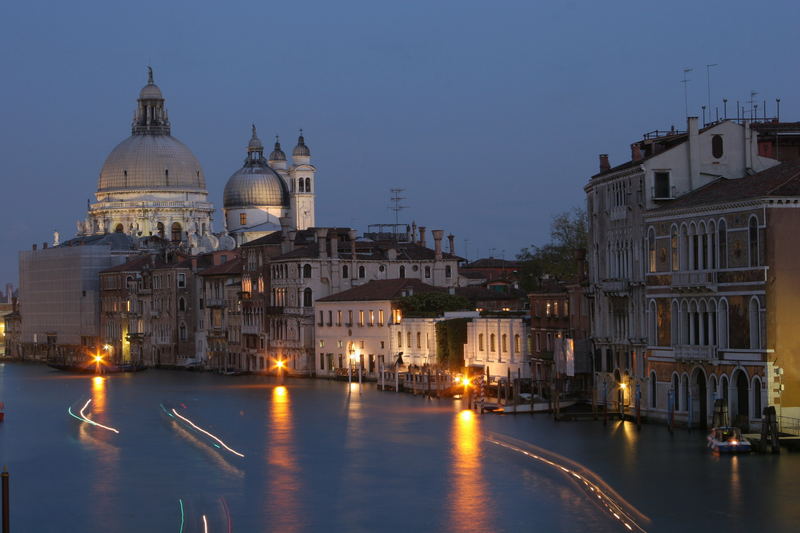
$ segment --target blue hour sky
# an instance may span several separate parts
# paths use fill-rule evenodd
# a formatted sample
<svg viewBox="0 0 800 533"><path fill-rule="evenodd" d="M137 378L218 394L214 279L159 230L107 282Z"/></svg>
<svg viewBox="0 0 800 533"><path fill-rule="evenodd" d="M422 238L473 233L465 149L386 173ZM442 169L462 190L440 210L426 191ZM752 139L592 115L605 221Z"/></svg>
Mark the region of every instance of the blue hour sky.
<svg viewBox="0 0 800 533"><path fill-rule="evenodd" d="M798 2L680 1L665 2L403 1L208 2L204 1L77 1L69 2L3 2L0 6L0 102L0 199L0 284L17 279L17 251L52 238L53 229L69 239L95 190L99 170L110 149L129 135L131 115L149 63L165 96L174 135L190 147L203 165L211 199L219 208L225 181L241 164L253 121L266 144L278 133L288 153L302 127L317 168L317 224L366 228L367 224L394 221L388 202L390 187L404 187L407 206L400 220L455 233L458 252L472 259L490 254L510 258L525 246L547 242L551 215L583 203L582 187L597 168L597 153L609 153L613 165L629 159L629 144L651 130L685 126L682 68L692 67L688 89L690 114L699 114L707 99L706 65L711 63L712 108L728 97L730 114L756 90L772 115L779 96L783 120L800 120L796 26L800 9ZM219 211L215 229L223 227Z"/></svg>

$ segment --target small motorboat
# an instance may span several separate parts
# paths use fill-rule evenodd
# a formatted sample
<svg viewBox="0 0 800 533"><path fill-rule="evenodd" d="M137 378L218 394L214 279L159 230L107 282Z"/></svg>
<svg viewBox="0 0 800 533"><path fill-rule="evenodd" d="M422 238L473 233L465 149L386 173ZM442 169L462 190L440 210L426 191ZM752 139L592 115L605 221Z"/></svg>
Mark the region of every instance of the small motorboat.
<svg viewBox="0 0 800 533"><path fill-rule="evenodd" d="M741 431L738 427L725 426L712 429L707 438L708 442L708 446L713 451L719 453L749 453L751 450L751 443L742 435Z"/></svg>

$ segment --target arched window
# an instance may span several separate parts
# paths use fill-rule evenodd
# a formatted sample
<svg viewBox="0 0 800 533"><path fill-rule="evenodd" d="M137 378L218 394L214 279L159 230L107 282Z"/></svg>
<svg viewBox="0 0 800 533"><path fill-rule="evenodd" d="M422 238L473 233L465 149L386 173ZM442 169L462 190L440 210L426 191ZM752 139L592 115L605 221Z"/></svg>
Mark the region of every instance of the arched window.
<svg viewBox="0 0 800 533"><path fill-rule="evenodd" d="M721 158L724 152L723 139L721 135L713 135L711 139L712 151L712 156L717 159Z"/></svg>
<svg viewBox="0 0 800 533"><path fill-rule="evenodd" d="M501 338L501 351L504 352L508 352L507 339L507 335L503 334Z"/></svg>
<svg viewBox="0 0 800 533"><path fill-rule="evenodd" d="M651 372L650 377L649 390L650 408L657 408L657 381L655 372Z"/></svg>
<svg viewBox="0 0 800 533"><path fill-rule="evenodd" d="M187 330L185 323L181 323L179 327L179 337L181 341L185 341L188 339Z"/></svg>
<svg viewBox="0 0 800 533"><path fill-rule="evenodd" d="M343 265L342 268L342 278L349 278L349 266L347 265Z"/></svg>
<svg viewBox="0 0 800 533"><path fill-rule="evenodd" d="M707 236L709 252L708 253L707 264L707 268L713 269L717 269L717 256L716 237L716 233L714 221L709 221L707 228Z"/></svg>
<svg viewBox="0 0 800 533"><path fill-rule="evenodd" d="M679 326L680 322L679 317L678 305L677 301L673 300L671 304L670 324L671 328L670 334L672 335L670 340L672 345L680 345L679 334Z"/></svg>
<svg viewBox="0 0 800 533"><path fill-rule="evenodd" d="M652 347L658 345L657 324L657 309L655 300L650 300L648 307L648 332L649 342Z"/></svg>
<svg viewBox="0 0 800 533"><path fill-rule="evenodd" d="M304 192L304 181L301 177L298 181L299 192Z"/></svg>
<svg viewBox="0 0 800 533"><path fill-rule="evenodd" d="M655 230L651 227L648 232L648 240L647 244L648 248L648 271L652 273L652 272L656 272L656 249Z"/></svg>
<svg viewBox="0 0 800 533"><path fill-rule="evenodd" d="M171 227L171 239L173 242L177 242L181 241L182 235L182 228L179 222L174 222Z"/></svg>
<svg viewBox="0 0 800 533"><path fill-rule="evenodd" d="M363 266L359 266L358 272L358 276L361 280L362 279L366 277L365 272L365 267Z"/></svg>
<svg viewBox="0 0 800 533"><path fill-rule="evenodd" d="M684 271L689 269L689 238L688 229L685 225L681 226L680 243L680 270Z"/></svg>
<svg viewBox="0 0 800 533"><path fill-rule="evenodd" d="M115 233L123 233L124 229L123 225L124 224L118 223L115 228Z"/></svg>
<svg viewBox="0 0 800 533"><path fill-rule="evenodd" d="M720 219L718 227L718 266L720 269L727 268L727 238L726 223L724 219Z"/></svg>
<svg viewBox="0 0 800 533"><path fill-rule="evenodd" d="M306 288L303 292L303 306L306 307L310 307L313 305L312 290L311 288Z"/></svg>
<svg viewBox="0 0 800 533"><path fill-rule="evenodd" d="M760 321L760 305L757 298L751 298L749 305L749 321L750 349L756 349L761 348Z"/></svg>
<svg viewBox="0 0 800 533"><path fill-rule="evenodd" d="M401 265L399 269L399 278L405 278L406 270L405 266L403 266Z"/></svg>
<svg viewBox="0 0 800 533"><path fill-rule="evenodd" d="M312 268L310 264L305 264L303 267L303 278L311 278L312 270Z"/></svg>
<svg viewBox="0 0 800 533"><path fill-rule="evenodd" d="M484 351L484 337L482 333L478 335L478 347L479 351Z"/></svg>
<svg viewBox="0 0 800 533"><path fill-rule="evenodd" d="M179 311L186 311L186 305L185 300L182 296L178 301L178 307Z"/></svg>
<svg viewBox="0 0 800 533"><path fill-rule="evenodd" d="M681 402L680 400L682 410L687 411L688 409L689 386L688 379L688 375L684 374L681 381Z"/></svg>
<svg viewBox="0 0 800 533"><path fill-rule="evenodd" d="M674 373L672 381L672 392L673 406L673 410L676 411L680 410L679 400L680 394L679 395L680 389L680 384L678 375Z"/></svg>
<svg viewBox="0 0 800 533"><path fill-rule="evenodd" d="M727 405L728 402L729 394L729 382L727 376L723 375L721 379L721 397Z"/></svg>
<svg viewBox="0 0 800 533"><path fill-rule="evenodd" d="M723 299L724 300L720 300L717 315L718 328L717 329L718 344L719 348L728 348L728 306L727 301Z"/></svg>
<svg viewBox="0 0 800 533"><path fill-rule="evenodd" d="M761 379L757 376L753 378L753 384L752 388L753 394L753 418L761 419L762 415L762 409L761 386Z"/></svg>
<svg viewBox="0 0 800 533"><path fill-rule="evenodd" d="M759 265L759 253L758 230L758 223L756 217L751 217L749 221L749 266L754 267Z"/></svg>
<svg viewBox="0 0 800 533"><path fill-rule="evenodd" d="M165 236L165 227L163 223L158 221L157 226L157 235L163 239Z"/></svg>
<svg viewBox="0 0 800 533"><path fill-rule="evenodd" d="M409 332L407 332L407 347L410 348L412 347L412 334L409 330Z"/></svg>
<svg viewBox="0 0 800 533"><path fill-rule="evenodd" d="M306 192L309 193L311 192L311 182L310 178L305 178L305 184Z"/></svg>
<svg viewBox="0 0 800 533"><path fill-rule="evenodd" d="M520 353L521 351L521 339L519 334L515 334L514 339L514 349L515 353Z"/></svg>
<svg viewBox="0 0 800 533"><path fill-rule="evenodd" d="M495 334L490 334L490 350L491 352L495 352L496 350L496 338Z"/></svg>
<svg viewBox="0 0 800 533"><path fill-rule="evenodd" d="M416 336L416 340L417 348L421 348L421 332L417 332Z"/></svg>
<svg viewBox="0 0 800 533"><path fill-rule="evenodd" d="M670 237L671 255L671 267L672 271L678 271L680 268L679 258L678 237L678 230L676 226L672 226L671 231Z"/></svg>

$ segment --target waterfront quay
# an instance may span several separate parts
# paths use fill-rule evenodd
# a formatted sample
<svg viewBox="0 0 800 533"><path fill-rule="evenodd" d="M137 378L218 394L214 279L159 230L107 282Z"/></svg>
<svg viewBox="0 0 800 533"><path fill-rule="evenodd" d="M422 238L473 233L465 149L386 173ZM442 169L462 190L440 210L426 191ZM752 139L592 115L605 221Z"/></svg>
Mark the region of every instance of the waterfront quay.
<svg viewBox="0 0 800 533"><path fill-rule="evenodd" d="M646 531L690 531L727 530L791 531L800 519L796 504L800 490L794 481L800 473L800 459L795 455L714 456L705 449L705 432L669 431L663 426L611 421L554 422L548 415L479 415L464 409L461 400L378 391L375 383L288 379L281 386L274 377L231 376L159 370L102 377L65 374L42 365L0 364L0 400L6 403L6 419L0 426L0 460L11 472L11 521L14 531L102 531L127 532L180 530L183 509L184 531L202 531L203 516L211 531L410 531L599 531L628 530L561 465L595 483ZM242 456L230 452L183 421L167 415L164 410L177 412ZM117 434L74 417L91 400L82 414L97 423L118 430ZM522 443L539 460L498 443Z"/></svg>

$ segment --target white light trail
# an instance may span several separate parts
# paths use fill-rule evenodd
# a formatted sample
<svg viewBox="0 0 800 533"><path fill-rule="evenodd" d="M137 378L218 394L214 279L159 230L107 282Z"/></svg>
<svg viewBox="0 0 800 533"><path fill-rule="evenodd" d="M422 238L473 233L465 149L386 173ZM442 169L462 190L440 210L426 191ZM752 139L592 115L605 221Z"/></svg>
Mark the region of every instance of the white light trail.
<svg viewBox="0 0 800 533"><path fill-rule="evenodd" d="M195 429L201 432L210 437L220 444L224 448L234 454L240 457L244 457L244 455L229 447L220 439L214 435L193 423L192 421L185 417L181 415L173 408L172 412L176 416L184 421L190 425Z"/></svg>
<svg viewBox="0 0 800 533"><path fill-rule="evenodd" d="M114 428L100 424L88 418L84 413L89 404L93 400L89 399L84 405L79 414L80 416L74 414L71 410L71 405L68 409L68 414L82 421L86 422L90 424L113 432L119 434L118 430Z"/></svg>

